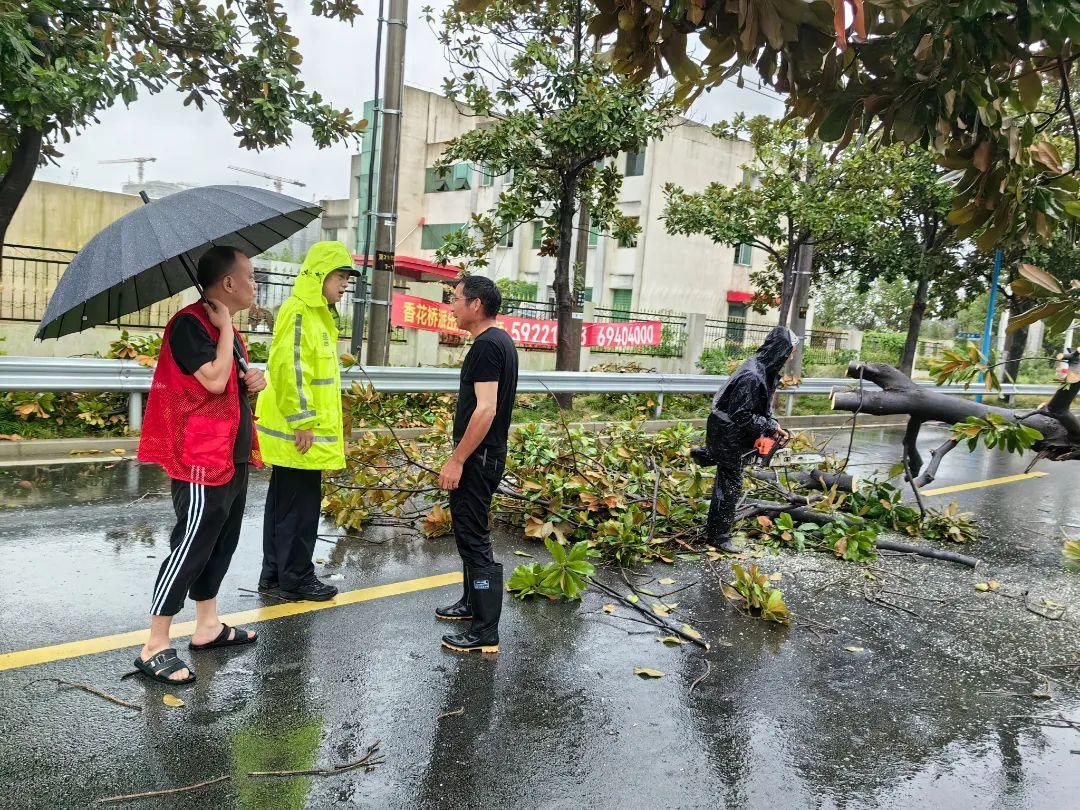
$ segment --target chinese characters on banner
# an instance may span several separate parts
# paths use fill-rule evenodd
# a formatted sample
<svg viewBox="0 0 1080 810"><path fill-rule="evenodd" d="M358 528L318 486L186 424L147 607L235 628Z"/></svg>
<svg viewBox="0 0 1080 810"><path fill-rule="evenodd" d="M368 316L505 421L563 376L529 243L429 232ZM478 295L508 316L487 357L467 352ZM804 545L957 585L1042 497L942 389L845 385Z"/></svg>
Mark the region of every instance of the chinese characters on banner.
<svg viewBox="0 0 1080 810"><path fill-rule="evenodd" d="M463 335L468 334L456 327L456 321L448 304L396 293L392 299L391 321L394 326ZM584 346L615 348L660 345L663 324L659 321L634 321L618 323L587 323L583 324L582 341ZM557 343L557 320L499 316L496 320L497 325L509 333L516 344L554 348Z"/></svg>

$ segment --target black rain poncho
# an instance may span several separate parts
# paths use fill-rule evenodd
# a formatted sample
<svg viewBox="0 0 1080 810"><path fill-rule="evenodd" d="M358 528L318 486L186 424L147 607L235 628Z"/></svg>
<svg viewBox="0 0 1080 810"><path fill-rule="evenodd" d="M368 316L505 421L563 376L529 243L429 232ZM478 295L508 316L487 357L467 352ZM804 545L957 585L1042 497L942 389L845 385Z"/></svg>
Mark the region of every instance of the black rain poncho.
<svg viewBox="0 0 1080 810"><path fill-rule="evenodd" d="M707 423L706 451L710 459L717 467L706 530L707 541L715 546L728 543L742 486L742 459L759 437L774 434L780 427L772 415L771 404L785 364L798 339L787 327L775 327L753 357L744 362L716 393Z"/></svg>
<svg viewBox="0 0 1080 810"><path fill-rule="evenodd" d="M772 415L771 404L785 364L796 342L795 334L785 327L778 326L772 330L754 356L745 361L718 391L713 400L711 412L707 421L707 447L714 462L736 465L743 454L749 451L757 438L774 433L778 426Z"/></svg>

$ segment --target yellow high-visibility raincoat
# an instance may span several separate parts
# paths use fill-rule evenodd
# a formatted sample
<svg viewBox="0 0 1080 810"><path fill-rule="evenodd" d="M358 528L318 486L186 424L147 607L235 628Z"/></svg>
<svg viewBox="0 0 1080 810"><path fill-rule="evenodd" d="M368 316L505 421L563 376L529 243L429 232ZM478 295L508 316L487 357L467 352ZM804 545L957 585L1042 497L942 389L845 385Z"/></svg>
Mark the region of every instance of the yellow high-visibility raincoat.
<svg viewBox="0 0 1080 810"><path fill-rule="evenodd" d="M353 256L341 242L318 242L308 251L290 296L277 313L269 356L267 388L258 395L256 415L263 460L269 464L301 469L337 470L345 467L340 370L337 347L339 333L334 316L322 291L325 277L337 269L353 269ZM314 441L307 454L301 454L294 445L294 432L301 429L314 431Z"/></svg>

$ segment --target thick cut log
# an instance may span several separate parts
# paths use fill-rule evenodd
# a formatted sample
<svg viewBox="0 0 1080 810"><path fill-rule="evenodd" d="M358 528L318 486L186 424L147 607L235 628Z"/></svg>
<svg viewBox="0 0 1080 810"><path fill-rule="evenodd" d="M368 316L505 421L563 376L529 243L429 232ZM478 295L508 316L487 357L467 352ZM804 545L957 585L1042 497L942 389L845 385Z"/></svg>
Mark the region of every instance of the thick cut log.
<svg viewBox="0 0 1080 810"><path fill-rule="evenodd" d="M750 475L757 480L773 482L788 480L808 489L819 491L827 491L835 486L842 492L854 492L855 483L853 475L829 473L820 470L804 471L787 471L783 475L774 470L751 470Z"/></svg>
<svg viewBox="0 0 1080 810"><path fill-rule="evenodd" d="M972 416L985 417L992 413L1035 429L1044 437L1033 446L1035 450L1053 460L1080 458L1080 422L1067 410L1080 389L1080 384L1070 386L1054 396L1046 407L1035 410L1020 411L978 403L966 398L943 394L917 385L895 368L884 364L853 362L848 369L848 376L876 384L881 390L834 388L832 395L833 409L877 415L908 414L911 418L904 442L913 473L917 475L923 464L915 445L921 425L926 422L936 422L951 425L961 422ZM935 462L940 463L940 458L952 448L943 446L935 452Z"/></svg>

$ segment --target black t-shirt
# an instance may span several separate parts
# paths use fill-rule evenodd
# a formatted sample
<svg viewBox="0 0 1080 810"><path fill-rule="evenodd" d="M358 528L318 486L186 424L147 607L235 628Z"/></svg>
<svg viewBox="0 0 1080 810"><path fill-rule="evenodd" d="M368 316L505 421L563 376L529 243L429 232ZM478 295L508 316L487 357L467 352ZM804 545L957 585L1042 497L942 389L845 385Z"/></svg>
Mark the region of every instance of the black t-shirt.
<svg viewBox="0 0 1080 810"><path fill-rule="evenodd" d="M464 435L477 403L473 383L498 381L497 412L489 431L479 446L504 450L506 446L512 411L516 394L518 374L518 357L516 348L510 336L501 328L491 327L478 336L467 354L461 370L459 391L454 422L453 437L456 444Z"/></svg>
<svg viewBox="0 0 1080 810"><path fill-rule="evenodd" d="M186 313L175 319L170 334L170 346L174 360L184 374L191 375L208 362L215 360L217 355L216 345L203 325L195 316ZM239 384L238 388L240 401L240 422L234 447L233 463L247 463L250 459L252 448L252 416L246 388L242 380L238 380ZM238 337L234 337L236 349L241 350ZM239 378L240 371L234 360L234 367Z"/></svg>

